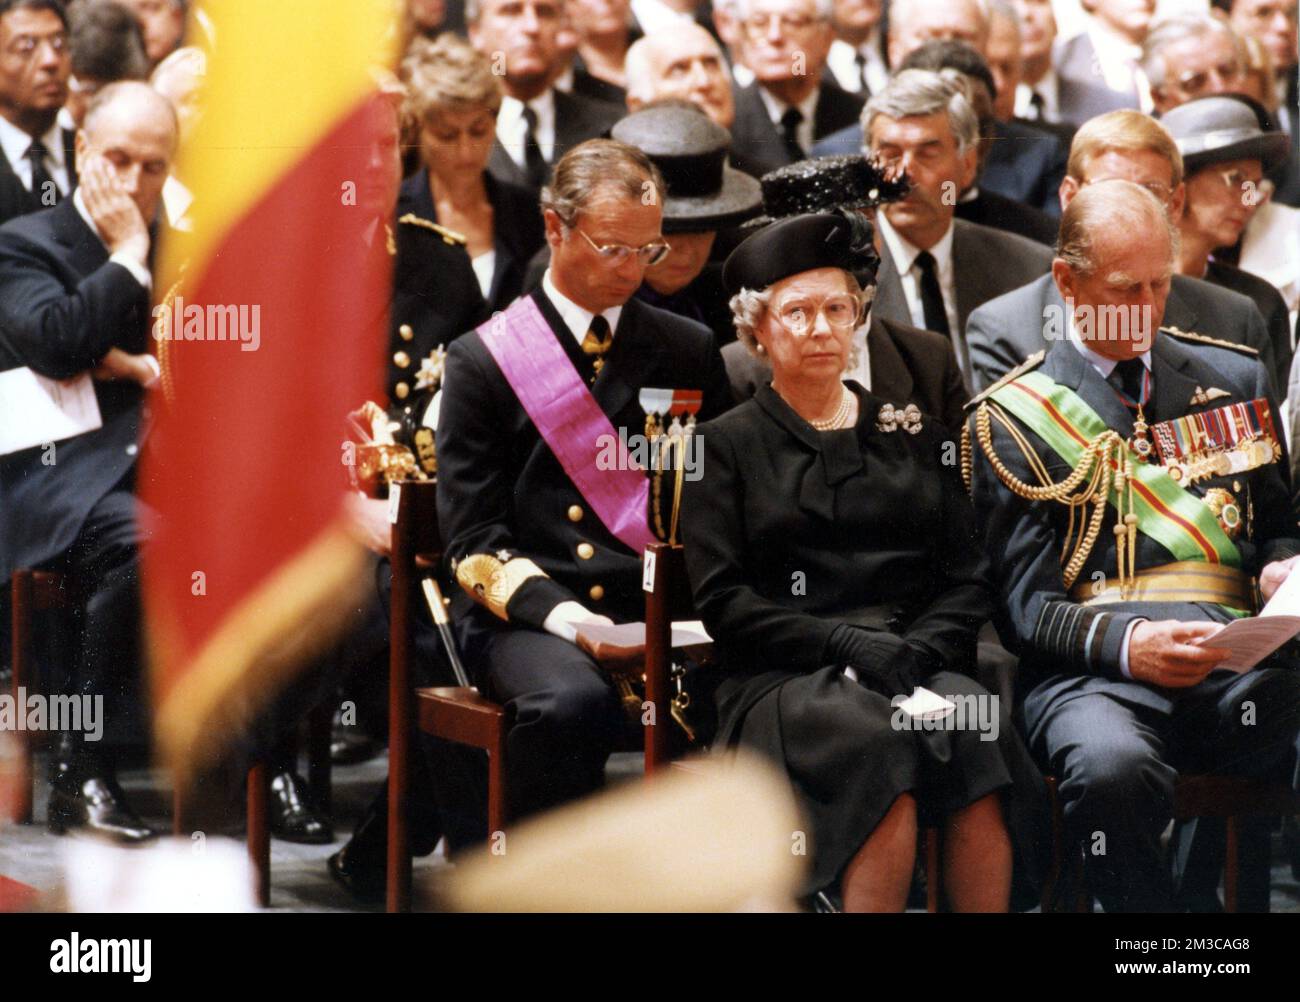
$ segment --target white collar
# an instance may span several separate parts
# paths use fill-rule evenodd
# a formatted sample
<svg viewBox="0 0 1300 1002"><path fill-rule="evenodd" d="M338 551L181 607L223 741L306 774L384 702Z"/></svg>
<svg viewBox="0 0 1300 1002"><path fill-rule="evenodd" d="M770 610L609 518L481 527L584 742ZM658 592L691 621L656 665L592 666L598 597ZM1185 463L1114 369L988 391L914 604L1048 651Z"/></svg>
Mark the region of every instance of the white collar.
<svg viewBox="0 0 1300 1002"><path fill-rule="evenodd" d="M1108 358L1098 353L1088 345L1079 337L1075 328L1073 316L1071 316L1068 325L1068 339L1082 355L1104 379L1108 378L1118 364L1118 360ZM1136 357L1141 359L1148 372L1152 369L1151 353L1149 349Z"/></svg>
<svg viewBox="0 0 1300 1002"><path fill-rule="evenodd" d="M527 106L533 109L537 116L539 131L547 123L553 120L555 114L554 103L554 87L548 87L541 95L526 102ZM507 95L503 97L498 117L499 122L507 124L522 119L525 103L516 98Z"/></svg>
<svg viewBox="0 0 1300 1002"><path fill-rule="evenodd" d="M1122 36L1112 30L1094 16L1089 15L1087 31L1095 52L1102 59L1106 53L1123 59L1127 62L1136 65L1141 61L1143 49L1141 45L1135 45Z"/></svg>
<svg viewBox="0 0 1300 1002"><path fill-rule="evenodd" d="M74 190L72 198L74 206L80 216L92 233L103 243L103 239L96 225L91 217L85 204L82 190L80 186Z"/></svg>
<svg viewBox="0 0 1300 1002"><path fill-rule="evenodd" d="M1021 118L1029 118L1029 111L1032 105L1032 95L1037 92L1042 98L1043 117L1049 120L1057 114L1059 106L1059 79L1054 67L1049 66L1043 76L1034 85L1024 82L1018 83L1015 106L1015 116Z"/></svg>
<svg viewBox="0 0 1300 1002"><path fill-rule="evenodd" d="M551 270L548 266L542 281L542 290L555 308L574 338L581 343L589 330L594 313L578 305L558 291L552 280ZM623 307L622 305L605 310L602 314L608 323L611 333L616 332Z"/></svg>
<svg viewBox="0 0 1300 1002"><path fill-rule="evenodd" d="M820 86L812 89L808 95L797 105L789 105L770 94L768 90L759 83L757 89L767 111L770 120L779 127L782 117L788 108L796 106L802 115L800 126L806 125L811 128L813 123L818 99L821 90Z"/></svg>
<svg viewBox="0 0 1300 1002"><path fill-rule="evenodd" d="M4 118L0 115L0 147L11 165L15 165L23 161L33 141L33 137ZM58 166L64 166L64 155L63 138L57 121L39 139L46 147L50 159Z"/></svg>
<svg viewBox="0 0 1300 1002"><path fill-rule="evenodd" d="M889 221L885 213L882 211L877 214L878 225L889 250L898 274L903 275L910 271L921 251L902 236ZM929 250L940 273L944 272L950 267L955 224L951 218L948 227L941 239Z"/></svg>

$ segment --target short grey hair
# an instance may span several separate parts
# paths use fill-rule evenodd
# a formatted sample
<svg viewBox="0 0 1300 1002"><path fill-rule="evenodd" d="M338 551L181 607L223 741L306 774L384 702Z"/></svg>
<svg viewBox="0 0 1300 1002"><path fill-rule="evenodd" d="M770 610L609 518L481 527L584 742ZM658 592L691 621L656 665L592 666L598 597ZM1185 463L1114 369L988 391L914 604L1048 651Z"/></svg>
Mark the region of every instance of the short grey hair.
<svg viewBox="0 0 1300 1002"><path fill-rule="evenodd" d="M1093 274L1098 266L1095 254L1096 236L1104 232L1125 232L1136 235L1150 234L1153 215L1169 236L1172 262L1176 263L1179 246L1179 232L1164 206L1156 196L1141 185L1121 179L1109 179L1085 186L1071 199L1062 216L1055 255L1066 262L1074 272L1085 275Z"/></svg>
<svg viewBox="0 0 1300 1002"><path fill-rule="evenodd" d="M755 356L760 354L755 332L771 301L772 291L769 287L761 290L743 288L731 297L728 303L738 340ZM874 299L876 285L870 285L864 289L852 273L844 269L849 289L859 300L860 308L869 306Z"/></svg>
<svg viewBox="0 0 1300 1002"><path fill-rule="evenodd" d="M1209 14L1194 13L1176 16L1161 20L1153 26L1144 41L1141 62L1141 69L1152 87L1163 87L1166 82L1166 72L1164 50L1168 47L1189 38L1199 38L1218 33L1231 40L1240 66L1245 70L1249 64L1249 55L1243 40L1227 21Z"/></svg>
<svg viewBox="0 0 1300 1002"><path fill-rule="evenodd" d="M625 143L610 139L592 139L579 144L565 153L555 165L550 182L541 190L540 205L543 212L549 209L555 212L566 229L574 228L581 212L600 194L610 193L627 198L641 200L648 192L661 201L667 188L659 169L642 150Z"/></svg>
<svg viewBox="0 0 1300 1002"><path fill-rule="evenodd" d="M883 115L892 119L926 116L945 110L960 154L976 146L980 138L979 119L968 96L966 77L957 70L945 69L938 72L918 69L905 69L895 74L885 88L872 96L863 109L861 120L864 148L869 149L871 140L871 127L876 117Z"/></svg>
<svg viewBox="0 0 1300 1002"><path fill-rule="evenodd" d="M834 0L814 0L815 13L819 19L829 21L833 17ZM734 6L735 13L739 19L744 20L750 15L754 0L737 0Z"/></svg>

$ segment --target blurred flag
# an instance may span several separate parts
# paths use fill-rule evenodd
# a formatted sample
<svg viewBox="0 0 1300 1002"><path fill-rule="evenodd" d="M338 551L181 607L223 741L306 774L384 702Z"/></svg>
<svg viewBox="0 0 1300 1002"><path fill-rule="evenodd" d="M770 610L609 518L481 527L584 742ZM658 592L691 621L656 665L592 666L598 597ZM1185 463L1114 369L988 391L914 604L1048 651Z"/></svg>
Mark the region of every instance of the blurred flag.
<svg viewBox="0 0 1300 1002"><path fill-rule="evenodd" d="M376 97L375 67L392 65L398 10L390 0L209 0L204 5L219 41L209 54L201 118L177 161L176 174L193 194L192 232L174 235L163 247L154 324L168 394L144 457L140 491L158 520L145 554L144 587L155 699L155 728L163 758L183 773L216 754L345 623L344 608L365 581L362 553L343 529L345 415L379 392L390 266L381 183L376 181L376 138L393 111Z"/></svg>

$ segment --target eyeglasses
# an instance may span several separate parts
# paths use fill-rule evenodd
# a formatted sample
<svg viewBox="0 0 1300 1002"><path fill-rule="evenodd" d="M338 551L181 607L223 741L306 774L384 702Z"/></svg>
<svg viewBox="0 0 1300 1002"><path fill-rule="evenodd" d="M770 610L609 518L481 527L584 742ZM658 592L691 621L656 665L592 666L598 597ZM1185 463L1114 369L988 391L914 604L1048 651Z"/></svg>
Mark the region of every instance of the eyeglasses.
<svg viewBox="0 0 1300 1002"><path fill-rule="evenodd" d="M56 54L61 56L68 50L68 43L66 34L60 32L47 36L21 35L14 39L6 48L6 53L16 56L25 61L31 59L43 44L48 43Z"/></svg>
<svg viewBox="0 0 1300 1002"><path fill-rule="evenodd" d="M585 232L575 229L602 259L615 266L621 266L634 254L643 266L653 266L662 263L672 248L666 241L660 240L652 241L638 248L618 243L598 245Z"/></svg>
<svg viewBox="0 0 1300 1002"><path fill-rule="evenodd" d="M1210 173L1222 180L1228 191L1243 194L1254 193L1256 198L1263 178L1256 177L1238 168L1227 170L1214 170Z"/></svg>
<svg viewBox="0 0 1300 1002"><path fill-rule="evenodd" d="M744 32L751 36L761 36L767 33L770 24L775 19L779 24L782 34L800 34L808 32L816 25L821 23L821 19L806 15L796 15L772 13L768 14L754 13L741 22Z"/></svg>
<svg viewBox="0 0 1300 1002"><path fill-rule="evenodd" d="M818 313L824 316L829 326L839 332L856 329L860 316L860 300L848 292L829 295L818 304L803 295L791 295L774 306L774 313L779 323L791 334L798 337L806 336L814 329Z"/></svg>
<svg viewBox="0 0 1300 1002"><path fill-rule="evenodd" d="M1193 71L1180 75L1176 81L1178 88L1188 95L1201 95L1210 83L1212 75L1218 79L1220 86L1230 87L1241 80L1244 70L1240 64L1234 61L1216 66L1209 70Z"/></svg>
<svg viewBox="0 0 1300 1002"><path fill-rule="evenodd" d="M1173 188L1163 183L1153 181L1149 182L1133 182L1149 191L1163 204L1167 205L1173 193ZM1122 178L1103 177L1090 179L1083 182L1081 188L1092 184L1116 180L1129 180Z"/></svg>

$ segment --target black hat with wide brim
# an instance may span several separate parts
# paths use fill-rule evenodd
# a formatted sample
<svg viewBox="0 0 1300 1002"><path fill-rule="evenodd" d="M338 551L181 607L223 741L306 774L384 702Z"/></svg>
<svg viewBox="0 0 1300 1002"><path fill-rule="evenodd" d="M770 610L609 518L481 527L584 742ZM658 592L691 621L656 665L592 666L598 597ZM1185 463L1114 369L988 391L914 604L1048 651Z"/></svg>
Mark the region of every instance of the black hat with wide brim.
<svg viewBox="0 0 1300 1002"><path fill-rule="evenodd" d="M911 187L905 173L887 170L874 160L857 153L810 158L771 171L761 178L764 214L746 222L746 229L761 227L777 220L803 214L871 208L903 198Z"/></svg>
<svg viewBox="0 0 1300 1002"><path fill-rule="evenodd" d="M1206 166L1234 160L1259 159L1265 173L1270 173L1289 159L1290 145L1288 134L1280 131L1267 131L1262 127L1259 106L1249 98L1233 95L1214 95L1192 100L1161 115L1160 122L1174 139L1183 158L1185 174L1189 175Z"/></svg>
<svg viewBox="0 0 1300 1002"><path fill-rule="evenodd" d="M738 225L756 215L762 208L762 192L758 181L726 163L732 135L693 106L684 102L674 102L642 109L620 120L611 130L612 138L636 147L648 155L662 173L668 189L663 200L663 230L664 234L714 231Z"/></svg>
<svg viewBox="0 0 1300 1002"><path fill-rule="evenodd" d="M880 259L872 243L873 229L868 221L854 210L840 212L805 214L775 221L751 234L728 256L723 268L723 283L728 295L734 295L744 288L760 291L785 278L807 271L829 267L839 268L851 272L863 287L874 284Z"/></svg>

